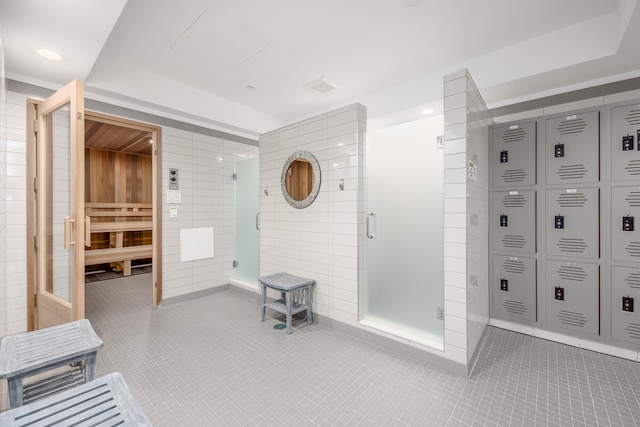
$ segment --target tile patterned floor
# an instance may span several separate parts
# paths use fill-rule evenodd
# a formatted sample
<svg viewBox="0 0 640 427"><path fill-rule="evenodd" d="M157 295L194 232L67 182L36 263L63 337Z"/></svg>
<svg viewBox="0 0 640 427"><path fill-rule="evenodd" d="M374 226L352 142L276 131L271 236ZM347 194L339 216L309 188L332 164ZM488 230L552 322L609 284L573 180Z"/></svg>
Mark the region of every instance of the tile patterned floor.
<svg viewBox="0 0 640 427"><path fill-rule="evenodd" d="M495 328L490 328L474 375L469 379L460 378L319 324L308 325L299 320L292 335L272 328L283 319L272 314L261 324L258 302L236 293L227 292L156 310L151 309L151 275L137 275L130 278L109 280L86 284L87 315L106 345L98 354L98 376L115 371L122 372L136 399L154 425L303 426L509 426L513 425L566 426L640 426L640 364Z"/></svg>

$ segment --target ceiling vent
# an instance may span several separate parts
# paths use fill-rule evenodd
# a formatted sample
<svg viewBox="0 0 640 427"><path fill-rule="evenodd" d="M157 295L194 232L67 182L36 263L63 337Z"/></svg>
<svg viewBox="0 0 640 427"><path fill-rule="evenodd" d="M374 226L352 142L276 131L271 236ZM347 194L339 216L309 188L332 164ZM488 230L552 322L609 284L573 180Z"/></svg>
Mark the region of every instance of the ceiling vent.
<svg viewBox="0 0 640 427"><path fill-rule="evenodd" d="M324 95L338 89L338 86L335 85L326 80L323 76L319 78L314 80L302 86L306 89L312 92L320 95Z"/></svg>

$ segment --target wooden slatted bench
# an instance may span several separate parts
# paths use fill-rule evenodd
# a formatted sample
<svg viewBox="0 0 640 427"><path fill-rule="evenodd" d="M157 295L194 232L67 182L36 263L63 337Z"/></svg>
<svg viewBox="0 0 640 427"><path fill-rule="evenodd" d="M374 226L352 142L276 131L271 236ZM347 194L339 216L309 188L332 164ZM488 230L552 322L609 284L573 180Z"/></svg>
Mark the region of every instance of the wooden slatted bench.
<svg viewBox="0 0 640 427"><path fill-rule="evenodd" d="M53 426L116 426L120 425L129 426L151 426L151 424L139 407L132 395L121 374L116 372L94 380L86 384L57 394L38 401L0 414L0 426L30 426L34 425Z"/></svg>
<svg viewBox="0 0 640 427"><path fill-rule="evenodd" d="M89 217L88 226L91 234L110 233L115 239L110 248L89 249L85 250L85 265L90 265L106 263L118 263L122 268L124 276L129 276L131 272L131 260L152 258L152 245L146 245L124 246L124 232L153 231L152 214L152 205L144 203L85 203L85 215Z"/></svg>
<svg viewBox="0 0 640 427"><path fill-rule="evenodd" d="M30 401L59 390L77 385L78 380L64 375L50 376L25 387L23 382L26 378L72 364L84 363L84 368L80 372L80 382L91 381L95 375L95 371L97 351L103 347L103 342L95 333L88 320L80 320L40 330L7 336L0 341L0 378L7 379L10 408L22 406L25 393ZM78 374L71 372L72 377Z"/></svg>

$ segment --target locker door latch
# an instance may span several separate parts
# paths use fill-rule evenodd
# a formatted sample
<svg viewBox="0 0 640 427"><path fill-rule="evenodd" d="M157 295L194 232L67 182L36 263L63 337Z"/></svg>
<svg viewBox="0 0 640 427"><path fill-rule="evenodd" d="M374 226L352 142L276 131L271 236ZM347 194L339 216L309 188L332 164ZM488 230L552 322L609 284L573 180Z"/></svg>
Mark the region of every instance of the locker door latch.
<svg viewBox="0 0 640 427"><path fill-rule="evenodd" d="M634 217L630 216L624 216L622 219L622 231L634 231Z"/></svg>
<svg viewBox="0 0 640 427"><path fill-rule="evenodd" d="M633 151L634 149L634 136L632 135L622 136L622 151Z"/></svg>
<svg viewBox="0 0 640 427"><path fill-rule="evenodd" d="M503 291L508 291L508 279L500 279L500 290Z"/></svg>
<svg viewBox="0 0 640 427"><path fill-rule="evenodd" d="M564 229L564 216L562 215L556 215L554 221L554 228L557 229Z"/></svg>
<svg viewBox="0 0 640 427"><path fill-rule="evenodd" d="M564 301L564 288L560 287L555 287L555 289L554 296L555 300Z"/></svg>
<svg viewBox="0 0 640 427"><path fill-rule="evenodd" d="M564 144L558 143L557 145L556 143L554 150L554 154L555 158L559 158L564 157L565 153L565 151Z"/></svg>
<svg viewBox="0 0 640 427"><path fill-rule="evenodd" d="M500 227L507 227L508 225L508 216L506 215L500 215L499 223Z"/></svg>
<svg viewBox="0 0 640 427"><path fill-rule="evenodd" d="M622 311L629 312L633 312L634 310L634 298L630 297L626 296L628 297L622 297Z"/></svg>
<svg viewBox="0 0 640 427"><path fill-rule="evenodd" d="M500 163L507 163L508 161L508 151L504 150L500 152Z"/></svg>

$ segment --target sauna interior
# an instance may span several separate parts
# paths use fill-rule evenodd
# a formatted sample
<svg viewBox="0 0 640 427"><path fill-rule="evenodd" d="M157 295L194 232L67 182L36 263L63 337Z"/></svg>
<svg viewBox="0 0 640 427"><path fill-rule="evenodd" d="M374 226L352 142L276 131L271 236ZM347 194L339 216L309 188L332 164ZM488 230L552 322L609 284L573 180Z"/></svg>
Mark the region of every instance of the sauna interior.
<svg viewBox="0 0 640 427"><path fill-rule="evenodd" d="M152 152L153 144L151 132L125 127L103 122L98 119L86 118L85 123L85 221L90 223L91 245L85 249L85 274L90 274L113 271L129 277L134 267L150 266L152 258Z"/></svg>

